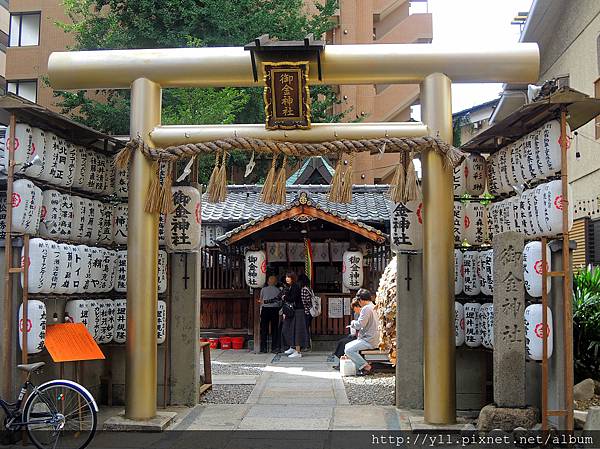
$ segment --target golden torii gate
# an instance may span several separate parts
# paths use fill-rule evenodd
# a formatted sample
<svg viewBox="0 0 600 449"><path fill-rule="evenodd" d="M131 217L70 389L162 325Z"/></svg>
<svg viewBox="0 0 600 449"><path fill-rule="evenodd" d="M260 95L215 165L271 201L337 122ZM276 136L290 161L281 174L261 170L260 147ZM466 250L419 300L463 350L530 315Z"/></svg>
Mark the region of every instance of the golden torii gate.
<svg viewBox="0 0 600 449"><path fill-rule="evenodd" d="M307 142L373 138L433 136L452 143L451 82L495 82L526 83L538 81L539 51L536 44L520 43L508 46L446 47L433 44L397 44L333 45L325 47L320 57L321 79L311 79L309 84L421 84L422 123L315 124L310 130L269 131L262 125L180 126L161 126L161 89L177 87L247 87L264 85L263 79L254 80L250 54L241 47L88 51L52 53L49 59L49 79L55 89L131 89L131 138L140 137L149 148L215 140L230 137L253 137L265 139ZM422 154L424 217L424 419L431 424L450 424L456 420L455 394L453 189L452 172L438 152L427 150ZM145 212L146 195L153 176L152 163L136 150L130 166L129 193L126 377L126 418L144 420L156 416L157 353L156 338L158 214ZM310 73L317 73L319 69L314 61L310 64Z"/></svg>

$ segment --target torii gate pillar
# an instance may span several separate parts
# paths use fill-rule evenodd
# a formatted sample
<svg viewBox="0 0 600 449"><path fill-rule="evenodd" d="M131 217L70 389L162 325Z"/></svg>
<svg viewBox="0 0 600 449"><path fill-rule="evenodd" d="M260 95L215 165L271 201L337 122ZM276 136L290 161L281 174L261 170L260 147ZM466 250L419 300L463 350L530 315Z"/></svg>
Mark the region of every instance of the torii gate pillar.
<svg viewBox="0 0 600 449"><path fill-rule="evenodd" d="M125 418L137 420L147 420L156 416L157 390L157 288L158 230L158 214L146 213L145 208L147 192L155 175L155 163L144 156L140 151L136 151L133 156L129 173L128 225L127 268L127 317ZM153 146L149 132L161 123L161 86L143 77L132 82L131 101L130 136L140 136L146 145Z"/></svg>
<svg viewBox="0 0 600 449"><path fill-rule="evenodd" d="M452 168L444 164L443 157L434 151L428 150L422 154L423 174L423 202L424 206L423 249L424 303L423 307L424 365L424 404L425 422L433 424L447 424L456 422L454 310L454 239L452 223L453 219L453 191ZM421 85L421 112L422 120L428 127L431 135L452 143L451 81L445 74L435 73L425 77Z"/></svg>

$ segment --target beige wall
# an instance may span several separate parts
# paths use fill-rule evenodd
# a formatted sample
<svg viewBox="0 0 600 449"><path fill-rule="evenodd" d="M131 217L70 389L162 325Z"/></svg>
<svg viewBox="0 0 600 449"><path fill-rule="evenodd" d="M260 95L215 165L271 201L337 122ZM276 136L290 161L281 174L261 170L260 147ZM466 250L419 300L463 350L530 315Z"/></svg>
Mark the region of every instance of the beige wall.
<svg viewBox="0 0 600 449"><path fill-rule="evenodd" d="M578 0L569 2L555 26L545 28L540 32L541 54L541 68L540 83L557 76L569 75L569 85L573 88L594 97L594 82L600 77L598 40L600 35L600 2L596 0ZM575 156L575 142L573 142L569 156L569 175L576 205L578 201L587 201L596 199L600 194L600 140L595 140L595 123L593 121L577 130L587 138L579 137L578 147L581 157L578 161ZM576 215L582 216L582 211Z"/></svg>
<svg viewBox="0 0 600 449"><path fill-rule="evenodd" d="M62 0L10 0L10 13L34 11L41 11L40 30L40 45L28 47L9 47L7 51L6 80L13 80L37 79L38 85L37 103L52 109L56 109L51 89L45 86L43 79L47 72L47 63L50 52L64 50L72 43L72 39L56 26L56 21L67 21L62 4Z"/></svg>
<svg viewBox="0 0 600 449"><path fill-rule="evenodd" d="M405 43L432 42L432 21L431 14L419 14L409 15L409 0L340 0L337 19L338 25L331 35L333 44ZM350 121L358 119L368 122L405 121L410 118L410 106L418 100L419 91L417 85L355 86L339 86L339 97L342 103L335 108L335 112L350 111L345 120ZM376 182L388 182L398 160L398 155L373 156L365 154L358 154L354 166L354 182L358 184L372 184Z"/></svg>

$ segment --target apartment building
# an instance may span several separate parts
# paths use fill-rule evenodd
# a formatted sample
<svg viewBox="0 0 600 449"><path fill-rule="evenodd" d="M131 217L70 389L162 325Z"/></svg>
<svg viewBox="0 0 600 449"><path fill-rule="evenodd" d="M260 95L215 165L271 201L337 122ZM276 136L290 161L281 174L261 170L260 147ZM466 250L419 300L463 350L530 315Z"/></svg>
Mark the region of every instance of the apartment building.
<svg viewBox="0 0 600 449"><path fill-rule="evenodd" d="M339 0L339 9L336 15L337 25L328 37L328 42L335 44L351 44L430 43L433 37L432 14L428 12L428 0ZM419 100L419 85L397 85L367 85L355 86L347 85L339 87L339 97L342 103L336 106L336 112L351 110L344 120L349 121L360 119L366 122L406 121L410 119L410 107ZM354 165L355 184L387 183L391 180L399 155L374 156L360 153L356 158Z"/></svg>
<svg viewBox="0 0 600 449"><path fill-rule="evenodd" d="M72 39L57 26L56 22L62 22L67 20L61 0L9 0L8 4L9 18L8 47L6 51L6 90L51 109L55 109L53 103L52 89L46 86L44 81L47 71L47 63L49 55L54 51L64 50L72 43Z"/></svg>
<svg viewBox="0 0 600 449"><path fill-rule="evenodd" d="M9 36L10 18L9 8L7 0L0 0L0 93L4 93L6 86L6 54Z"/></svg>

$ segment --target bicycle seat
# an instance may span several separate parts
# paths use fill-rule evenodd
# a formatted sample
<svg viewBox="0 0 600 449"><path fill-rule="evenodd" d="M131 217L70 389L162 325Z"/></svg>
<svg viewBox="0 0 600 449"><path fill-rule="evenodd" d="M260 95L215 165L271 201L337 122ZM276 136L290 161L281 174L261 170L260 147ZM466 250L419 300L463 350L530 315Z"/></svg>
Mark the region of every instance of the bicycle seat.
<svg viewBox="0 0 600 449"><path fill-rule="evenodd" d="M22 371L28 372L28 373L37 371L45 365L45 362L37 362L35 363L27 364L23 364L17 365L17 368Z"/></svg>

